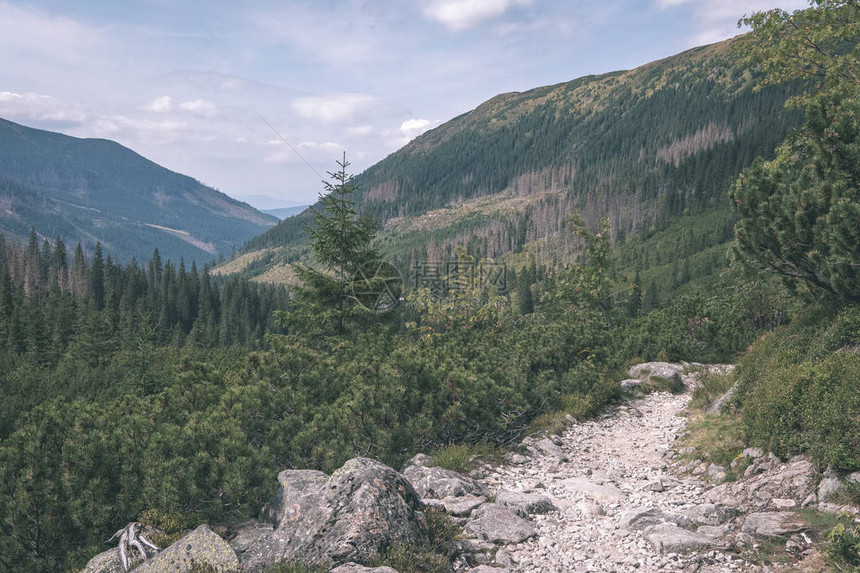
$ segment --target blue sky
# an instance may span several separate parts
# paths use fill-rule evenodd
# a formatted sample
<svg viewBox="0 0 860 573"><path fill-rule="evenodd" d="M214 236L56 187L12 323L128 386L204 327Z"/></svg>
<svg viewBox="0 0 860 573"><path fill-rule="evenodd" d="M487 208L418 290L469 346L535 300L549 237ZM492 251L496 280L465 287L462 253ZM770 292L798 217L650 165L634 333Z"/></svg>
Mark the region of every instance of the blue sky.
<svg viewBox="0 0 860 573"><path fill-rule="evenodd" d="M73 0L0 2L0 118L76 136L110 138L165 166L188 175L261 208L312 202L322 188L318 173L326 174L345 150L355 173L377 162L424 131L469 110L496 94L567 81L584 75L626 69L740 33L735 24L747 12L778 7L789 10L807 7L806 0L355 0L205 2L194 0L101 1Z"/></svg>

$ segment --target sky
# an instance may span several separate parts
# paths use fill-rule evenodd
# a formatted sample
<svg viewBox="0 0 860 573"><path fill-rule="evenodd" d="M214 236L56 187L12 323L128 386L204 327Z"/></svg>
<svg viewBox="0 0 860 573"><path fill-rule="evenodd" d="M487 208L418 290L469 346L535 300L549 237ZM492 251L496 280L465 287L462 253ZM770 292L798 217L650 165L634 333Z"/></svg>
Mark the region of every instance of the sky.
<svg viewBox="0 0 860 573"><path fill-rule="evenodd" d="M389 155L423 132L472 109L497 94L568 81L586 75L631 68L740 33L736 22L746 13L778 7L788 10L807 8L807 0L242 0L154 0L134 1L47 0L0 2L0 117L29 126L77 136L113 139L154 161L262 209L312 203L323 189L322 180L346 151L351 173L358 173Z"/></svg>

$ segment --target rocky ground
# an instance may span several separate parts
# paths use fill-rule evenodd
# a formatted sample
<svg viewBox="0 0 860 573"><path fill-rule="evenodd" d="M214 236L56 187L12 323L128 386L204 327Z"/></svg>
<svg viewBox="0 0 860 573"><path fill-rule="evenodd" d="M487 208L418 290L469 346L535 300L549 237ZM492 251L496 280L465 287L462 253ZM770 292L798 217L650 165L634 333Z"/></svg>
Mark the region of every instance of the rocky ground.
<svg viewBox="0 0 860 573"><path fill-rule="evenodd" d="M811 464L799 457L786 463L755 449L744 451L750 465L740 480L724 484L727 469L683 457L675 446L687 423L685 412L697 376L683 374L679 365L675 371L688 388L682 395L659 392L638 397L604 414L599 420L570 426L560 437L524 440L527 455L510 454L506 466L485 469L484 480L495 495L509 495L508 491L547 498L556 510L529 516L534 532L528 538L499 548L483 571L561 572L688 571L702 572L820 570L822 563L806 525L793 510L803 507L818 507L817 477ZM759 550L763 544L782 553L787 564L767 565ZM837 509L824 502L819 509L833 511Z"/></svg>
<svg viewBox="0 0 860 573"><path fill-rule="evenodd" d="M397 573L389 568L368 569L353 562L370 562L391 543L422 544L429 540L425 517L428 505L443 508L464 528L452 548L455 570L479 573L530 572L774 572L827 570L816 547L817 537L800 508L831 512L858 509L833 505L828 499L847 481L860 481L860 472L847 476L820 474L802 456L785 462L759 450L747 449L728 469L704 462L677 444L687 425L686 409L699 376L687 364L650 363L633 367L622 386L632 388L657 384L681 391L642 394L610 409L595 421L578 424L572 418L562 435L529 437L499 466L481 466L468 477L433 465L430 457L419 453L398 472L374 460L355 458L330 475L308 470L284 470L278 477L278 490L256 518L219 537L204 525L134 570L191 572L193 562L208 564L220 571L260 571L275 563L302 559L314 564L341 563L336 573ZM119 573L122 569L117 548L94 557L84 573ZM743 474L735 481L726 481L730 473Z"/></svg>

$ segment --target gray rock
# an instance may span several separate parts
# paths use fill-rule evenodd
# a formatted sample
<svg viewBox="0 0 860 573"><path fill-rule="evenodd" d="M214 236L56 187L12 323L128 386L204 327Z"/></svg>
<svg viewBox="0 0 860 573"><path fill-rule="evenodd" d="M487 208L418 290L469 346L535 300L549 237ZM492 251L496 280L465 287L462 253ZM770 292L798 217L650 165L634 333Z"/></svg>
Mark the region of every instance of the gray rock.
<svg viewBox="0 0 860 573"><path fill-rule="evenodd" d="M495 504L485 504L474 512L475 519L469 522L464 529L464 533L498 544L520 543L537 535L537 531L533 525L507 509Z"/></svg>
<svg viewBox="0 0 860 573"><path fill-rule="evenodd" d="M655 376L668 379L681 374L685 367L680 364L661 362L648 362L631 366L628 372L628 377L640 379Z"/></svg>
<svg viewBox="0 0 860 573"><path fill-rule="evenodd" d="M487 502L487 498L483 496L466 495L459 497L447 497L441 501L446 512L458 517L466 517L470 515L472 511Z"/></svg>
<svg viewBox="0 0 860 573"><path fill-rule="evenodd" d="M703 504L680 510L680 512L686 516L694 523L698 525L716 526L721 525L737 517L740 513L737 509L714 504Z"/></svg>
<svg viewBox="0 0 860 573"><path fill-rule="evenodd" d="M401 469L401 473L405 472L405 470L411 466L422 467L430 467L434 466L432 458L428 455L423 453L418 453L405 463Z"/></svg>
<svg viewBox="0 0 860 573"><path fill-rule="evenodd" d="M750 535L761 537L768 537L781 536L802 531L809 527L793 512L763 512L749 514L744 521L741 531Z"/></svg>
<svg viewBox="0 0 860 573"><path fill-rule="evenodd" d="M751 447L743 450L743 456L750 458L755 459L763 457L766 453L760 448L755 447Z"/></svg>
<svg viewBox="0 0 860 573"><path fill-rule="evenodd" d="M271 536L274 529L272 523L266 523L255 520L250 520L241 524L236 527L236 534L228 541L231 547L241 559L241 555L254 544Z"/></svg>
<svg viewBox="0 0 860 573"><path fill-rule="evenodd" d="M710 548L718 545L717 541L710 537L683 529L671 523L662 523L648 528L643 531L643 535L654 548L662 554L673 553L685 553Z"/></svg>
<svg viewBox="0 0 860 573"><path fill-rule="evenodd" d="M509 570L505 568L496 567L488 565L481 565L470 570L469 569L470 573L508 573Z"/></svg>
<svg viewBox="0 0 860 573"><path fill-rule="evenodd" d="M778 463L758 474L751 472L742 480L721 484L706 492L705 497L708 501L730 507L743 508L747 511L755 511L771 507L773 498L792 499L799 505L815 490L816 473L811 463L802 458L788 463ZM771 465L773 461L769 460L763 465ZM752 465L748 470L758 466Z"/></svg>
<svg viewBox="0 0 860 573"><path fill-rule="evenodd" d="M664 485L661 479L658 478L649 482L646 487L647 491L659 492L663 492L665 489Z"/></svg>
<svg viewBox="0 0 860 573"><path fill-rule="evenodd" d="M634 379L629 379L621 380L620 384L622 388L633 388L639 386L643 381L639 379Z"/></svg>
<svg viewBox="0 0 860 573"><path fill-rule="evenodd" d="M725 539L730 534L731 530L729 526L725 525L715 526L703 525L697 528L696 533L707 536L713 539L720 541Z"/></svg>
<svg viewBox="0 0 860 573"><path fill-rule="evenodd" d="M276 527L285 519L291 518L297 514L303 514L313 509L317 503L319 493L330 477L321 471L307 470L284 470L278 474L279 490L262 508L259 517L260 521L267 522Z"/></svg>
<svg viewBox="0 0 860 573"><path fill-rule="evenodd" d="M411 465L404 470L403 475L409 482L421 498L438 499L443 499L451 497L460 497L469 495L489 497L489 493L484 485L474 479L444 468Z"/></svg>
<svg viewBox="0 0 860 573"><path fill-rule="evenodd" d="M220 573L237 573L241 571L239 561L235 553L227 542L209 529L208 525L202 525L136 568L134 573L191 573L195 564L213 567Z"/></svg>
<svg viewBox="0 0 860 573"><path fill-rule="evenodd" d="M707 472L710 483L719 484L725 482L727 475L726 468L715 464L710 464L707 469Z"/></svg>
<svg viewBox="0 0 860 573"><path fill-rule="evenodd" d="M509 509L519 516L524 517L534 514L544 514L557 509L548 496L540 494L531 494L511 491L502 489L498 491L496 498L496 504Z"/></svg>
<svg viewBox="0 0 860 573"><path fill-rule="evenodd" d="M114 548L97 555L88 562L82 573L125 573L120 558L118 548ZM136 557L131 563L139 563L139 557Z"/></svg>
<svg viewBox="0 0 860 573"><path fill-rule="evenodd" d="M684 369L684 365L662 362L650 362L632 366L628 372L629 379L638 379L640 383L646 381L655 382L657 378L670 381L672 385L679 386L683 385L682 374Z"/></svg>
<svg viewBox="0 0 860 573"><path fill-rule="evenodd" d="M491 556L496 547L493 543L479 539L466 539L452 541L449 556L453 561L461 563L468 567L473 567L479 565L491 563Z"/></svg>
<svg viewBox="0 0 860 573"><path fill-rule="evenodd" d="M716 415L720 413L723 407L732 397L737 387L737 383L735 383L723 395L718 398L706 409L706 413L710 415Z"/></svg>
<svg viewBox="0 0 860 573"><path fill-rule="evenodd" d="M658 508L637 508L623 511L619 515L619 527L630 530L636 531L640 531L657 524L669 522L681 526L687 526L691 524L690 518L680 513L668 512Z"/></svg>
<svg viewBox="0 0 860 573"><path fill-rule="evenodd" d="M543 438L527 437L521 443L533 457L548 456L563 462L569 461L568 454L557 444L548 438Z"/></svg>
<svg viewBox="0 0 860 573"><path fill-rule="evenodd" d="M349 562L330 570L330 573L398 573L396 570L390 567L384 566L372 568L363 566L353 562Z"/></svg>
<svg viewBox="0 0 860 573"><path fill-rule="evenodd" d="M576 507L585 518L597 517L606 515L605 511L601 505L590 501L582 501L576 504Z"/></svg>
<svg viewBox="0 0 860 573"><path fill-rule="evenodd" d="M783 509L790 509L794 508L798 505L796 501L792 499L785 499L775 498L771 500L771 504L774 508L782 510Z"/></svg>
<svg viewBox="0 0 860 573"><path fill-rule="evenodd" d="M560 482L562 486L571 491L579 491L595 501L611 502L619 502L626 499L626 494L613 484L608 483L598 484L584 477L576 477L563 480Z"/></svg>
<svg viewBox="0 0 860 573"><path fill-rule="evenodd" d="M364 458L354 458L321 483L319 476L304 474L298 482L293 472L283 472L279 475L280 487L268 506L279 511L269 510L266 515L278 515L280 519L274 532L269 538L256 542L242 554L244 567L251 572L276 563L298 559L311 565L336 564L352 561L369 562L391 543L415 544L428 541L428 531L420 500L411 485L401 474L377 461Z"/></svg>
<svg viewBox="0 0 860 573"><path fill-rule="evenodd" d="M495 555L494 561L498 566L510 568L514 566L515 564L511 556L503 549L499 549Z"/></svg>
<svg viewBox="0 0 860 573"><path fill-rule="evenodd" d="M831 468L827 468L822 479L818 486L817 493L819 501L829 501L841 491L843 487L843 483L839 479L837 475Z"/></svg>

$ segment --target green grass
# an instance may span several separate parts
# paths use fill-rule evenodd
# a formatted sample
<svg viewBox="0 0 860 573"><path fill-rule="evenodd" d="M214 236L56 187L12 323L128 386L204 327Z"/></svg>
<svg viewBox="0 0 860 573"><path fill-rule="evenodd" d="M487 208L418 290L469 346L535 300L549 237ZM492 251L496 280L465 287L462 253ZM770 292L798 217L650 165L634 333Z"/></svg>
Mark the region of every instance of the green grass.
<svg viewBox="0 0 860 573"><path fill-rule="evenodd" d="M485 442L475 444L451 444L439 448L429 453L434 465L460 473L466 474L474 468L474 461L479 460L492 464L500 463L504 455L504 450L498 446Z"/></svg>
<svg viewBox="0 0 860 573"><path fill-rule="evenodd" d="M686 428L686 435L680 440L679 447L693 446L696 450L696 457L704 461L725 467L727 471L727 480L731 481L742 475L748 464L742 454L745 445L738 419L732 416L713 416L701 414L691 416ZM730 468L731 463L737 459L741 463L733 469Z"/></svg>
<svg viewBox="0 0 860 573"><path fill-rule="evenodd" d="M696 410L705 410L719 398L725 394L735 384L735 377L732 373L724 374L719 374L711 372L707 370L703 370L699 374L700 385L693 392L689 408Z"/></svg>

